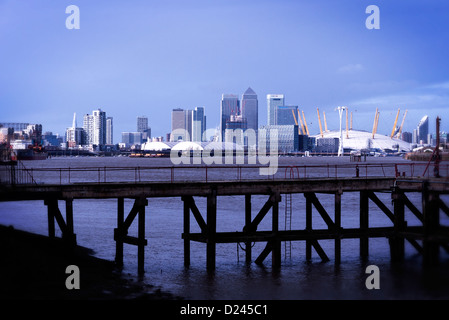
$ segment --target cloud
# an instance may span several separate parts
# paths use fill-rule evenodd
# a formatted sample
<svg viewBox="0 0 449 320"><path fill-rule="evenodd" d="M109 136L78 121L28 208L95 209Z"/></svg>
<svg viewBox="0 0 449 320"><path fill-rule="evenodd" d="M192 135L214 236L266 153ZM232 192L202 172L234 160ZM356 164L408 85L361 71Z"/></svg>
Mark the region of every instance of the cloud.
<svg viewBox="0 0 449 320"><path fill-rule="evenodd" d="M348 64L337 69L337 72L341 74L351 74L360 72L364 70L364 67L360 64Z"/></svg>

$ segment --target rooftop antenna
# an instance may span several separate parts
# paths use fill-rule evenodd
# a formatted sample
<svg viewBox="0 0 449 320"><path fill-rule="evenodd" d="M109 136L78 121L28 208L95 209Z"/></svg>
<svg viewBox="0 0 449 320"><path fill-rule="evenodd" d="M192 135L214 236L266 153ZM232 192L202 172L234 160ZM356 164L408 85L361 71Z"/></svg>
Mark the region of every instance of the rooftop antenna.
<svg viewBox="0 0 449 320"><path fill-rule="evenodd" d="M343 110L344 110L347 108L343 106L340 106L336 109L338 109L340 118L340 135L339 142L338 155L336 156L342 156L343 154L343 141L342 124L342 118Z"/></svg>

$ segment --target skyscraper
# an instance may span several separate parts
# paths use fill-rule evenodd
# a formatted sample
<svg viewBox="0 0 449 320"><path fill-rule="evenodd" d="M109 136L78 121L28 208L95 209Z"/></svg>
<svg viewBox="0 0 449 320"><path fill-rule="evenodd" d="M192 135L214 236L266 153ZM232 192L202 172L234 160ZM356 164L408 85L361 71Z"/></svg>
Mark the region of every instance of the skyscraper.
<svg viewBox="0 0 449 320"><path fill-rule="evenodd" d="M429 119L427 115L420 120L420 121L417 127L417 143L419 144L428 142L427 141L427 136L429 132Z"/></svg>
<svg viewBox="0 0 449 320"><path fill-rule="evenodd" d="M258 103L257 94L249 87L242 96L242 102L241 113L242 117L246 119L247 129L253 129L257 133L258 125Z"/></svg>
<svg viewBox="0 0 449 320"><path fill-rule="evenodd" d="M99 146L107 144L106 137L106 130L107 132L106 123L106 113L100 109L92 111L92 115L86 114L83 120L83 127L86 134L87 140L87 144L92 145L97 145ZM112 133L112 120L110 121L111 127L111 135Z"/></svg>
<svg viewBox="0 0 449 320"><path fill-rule="evenodd" d="M142 140L144 141L151 137L151 128L148 127L148 118L145 116L141 116L137 117L137 132L141 132L142 134Z"/></svg>
<svg viewBox="0 0 449 320"><path fill-rule="evenodd" d="M172 118L171 141L186 141L186 115L184 110L180 108L177 108L172 110Z"/></svg>
<svg viewBox="0 0 449 320"><path fill-rule="evenodd" d="M230 120L230 116L233 115L239 115L240 113L240 102L237 95L231 94L222 94L222 97L220 105L220 113L221 117L220 126L220 135L221 133L220 141L225 141L226 122Z"/></svg>
<svg viewBox="0 0 449 320"><path fill-rule="evenodd" d="M113 143L113 118L111 117L107 117L106 120L106 144L112 145Z"/></svg>
<svg viewBox="0 0 449 320"><path fill-rule="evenodd" d="M195 107L195 108L192 113L192 119L191 140L196 142L200 142L203 141L203 135L206 129L206 118L204 110L204 107Z"/></svg>
<svg viewBox="0 0 449 320"><path fill-rule="evenodd" d="M278 106L283 106L284 104L284 95L282 94L268 94L267 97L267 124L270 125L276 125L276 110Z"/></svg>
<svg viewBox="0 0 449 320"><path fill-rule="evenodd" d="M296 125L295 118L298 114L298 106L277 106L275 119L276 121L275 125Z"/></svg>

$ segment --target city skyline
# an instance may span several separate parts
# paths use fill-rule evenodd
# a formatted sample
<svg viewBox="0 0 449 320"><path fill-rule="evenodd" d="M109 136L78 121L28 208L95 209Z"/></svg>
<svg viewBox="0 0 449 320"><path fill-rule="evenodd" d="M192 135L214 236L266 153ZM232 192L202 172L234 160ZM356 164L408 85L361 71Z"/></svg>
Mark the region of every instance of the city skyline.
<svg viewBox="0 0 449 320"><path fill-rule="evenodd" d="M3 71L0 75L1 122L25 122L42 124L45 131L63 134L70 125L74 111L81 115L101 107L114 119L114 142L120 141L121 132L134 130L136 116L147 113L154 136L165 136L170 127L170 111L177 107L204 106L208 116L208 128L220 127L220 97L226 93L242 94L249 86L259 95L259 126L267 124L266 94L285 94L285 105L293 105L304 111L312 134L319 134L316 108L326 112L329 129L338 129L337 106L346 105L354 115L354 128L371 130L376 108L380 110L379 133L390 134L397 108L408 112L403 131L412 132L425 114L429 115L429 132L435 132L435 116L441 116L441 130L449 131L444 112L449 104L449 67L446 62L449 44L449 4L443 1L411 1L379 2L380 16L380 30L370 30L365 27L367 1L317 1L312 3L301 1L219 1L211 3L206 1L173 2L137 1L127 5L118 1L98 2L78 1L81 22L79 30L68 30L65 26L67 4L45 1L5 1L0 4L0 20L2 24L0 39L5 49L0 54Z"/></svg>

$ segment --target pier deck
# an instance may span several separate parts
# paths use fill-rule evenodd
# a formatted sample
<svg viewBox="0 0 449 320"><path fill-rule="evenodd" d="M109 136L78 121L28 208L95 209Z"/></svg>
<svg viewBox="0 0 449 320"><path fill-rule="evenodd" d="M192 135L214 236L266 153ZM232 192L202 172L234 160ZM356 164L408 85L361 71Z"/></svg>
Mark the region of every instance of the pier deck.
<svg viewBox="0 0 449 320"><path fill-rule="evenodd" d="M142 273L144 269L144 248L147 244L145 236L145 208L152 205L147 199L162 197L181 197L184 204L180 211L184 224L182 236L184 240L184 264L190 266L190 241L206 242L206 265L209 270L215 270L216 243L240 243L245 245L246 262L253 263L251 247L253 242L266 242L266 247L253 262L261 264L270 253L273 267L281 267L281 241L306 241L306 258L310 260L313 248L323 261L330 260L318 241L330 239L335 241L335 263L341 263L341 240L351 238L360 240L360 255L367 258L369 239L379 237L389 238L391 260L402 260L404 256L404 242L407 241L422 254L425 265L438 263L440 247L449 251L449 227L440 225L440 212L449 215L449 209L440 196L449 193L449 180L445 178L431 178L403 177L396 176L358 176L313 178L241 179L226 181L167 181L101 182L40 183L0 184L0 201L42 200L48 208L48 230L50 238L55 236L55 220L69 246L76 244L76 236L73 231L73 201L77 199L117 199L117 228L113 229L116 243L116 264L123 265L123 243L129 243L138 246L138 272ZM240 209L245 218L245 224L239 232L217 232L217 196L243 196L244 204ZM279 204L283 196L290 194L303 194L306 200L304 208L295 208L306 217L305 229L299 230L279 230ZM341 228L341 195L348 192L359 194L359 208L354 208L361 220L358 228ZM369 204L371 200L391 221L391 227L369 227ZM251 202L253 195L266 195L266 201L256 215L252 217ZM408 226L403 215L407 208L421 221L422 226ZM316 195L321 193L334 195L334 206L324 208ZM312 229L312 213L314 209L324 221L327 229ZM423 205L419 209L411 203L406 193L420 193ZM378 198L376 192L389 193L393 204L393 211ZM271 231L257 231L259 223L271 215ZM206 212L201 213L195 202L195 197L207 197ZM135 219L138 225L138 237L128 236L128 229ZM202 231L198 233L190 233L190 221L192 216ZM124 198L135 200L130 212L125 216ZM60 209L58 201L65 201L65 218Z"/></svg>

